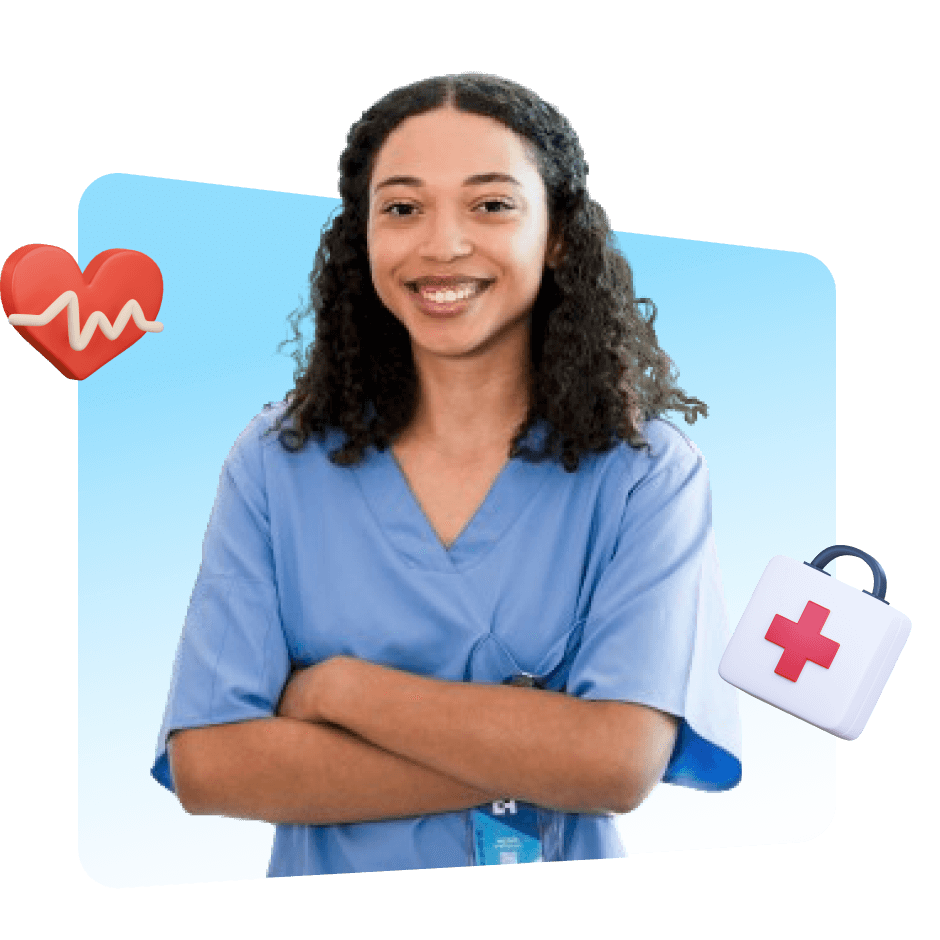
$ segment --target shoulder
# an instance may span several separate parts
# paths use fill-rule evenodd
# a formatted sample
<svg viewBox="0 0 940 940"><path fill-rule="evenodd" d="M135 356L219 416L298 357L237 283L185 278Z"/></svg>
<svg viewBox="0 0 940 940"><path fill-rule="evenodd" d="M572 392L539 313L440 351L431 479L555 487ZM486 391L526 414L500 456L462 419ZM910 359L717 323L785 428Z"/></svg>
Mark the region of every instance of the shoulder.
<svg viewBox="0 0 940 940"><path fill-rule="evenodd" d="M292 452L282 444L280 434L283 429L290 428L290 419L283 420L288 406L286 400L265 405L262 411L253 418L236 439L226 459L226 466L230 468L240 467L249 472L263 473L265 466L288 465L294 462L327 461L327 452L335 447L337 434L328 432L324 440L309 439L300 451Z"/></svg>
<svg viewBox="0 0 940 940"><path fill-rule="evenodd" d="M629 520L635 522L637 518L661 518L661 513L697 515L701 509L710 505L710 488L707 465L701 452L691 440L670 422L658 418L646 421L640 429L647 444L635 447L623 441L598 458L597 500L603 514L618 519L621 526Z"/></svg>
<svg viewBox="0 0 940 940"><path fill-rule="evenodd" d="M693 441L673 423L661 418L655 418L645 422L643 432L648 444L648 458L655 467L685 468L705 467L705 457Z"/></svg>
<svg viewBox="0 0 940 940"><path fill-rule="evenodd" d="M646 442L637 448L622 440L605 456L611 468L616 467L622 479L629 482L631 487L647 478L677 474L684 476L697 471L707 473L705 458L697 446L674 424L660 417L645 421L640 430Z"/></svg>
<svg viewBox="0 0 940 940"><path fill-rule="evenodd" d="M267 404L262 411L253 418L237 437L228 454L225 463L227 468L232 469L238 467L250 470L259 468L264 459L264 450L271 450L272 444L278 447L282 446L278 440L276 426L278 418L283 414L286 407L285 403Z"/></svg>

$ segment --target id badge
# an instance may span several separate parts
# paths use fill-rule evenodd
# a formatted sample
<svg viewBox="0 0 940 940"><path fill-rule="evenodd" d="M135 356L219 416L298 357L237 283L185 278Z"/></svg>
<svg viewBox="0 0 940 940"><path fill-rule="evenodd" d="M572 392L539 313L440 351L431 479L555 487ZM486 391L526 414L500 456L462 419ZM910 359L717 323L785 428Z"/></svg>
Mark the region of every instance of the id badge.
<svg viewBox="0 0 940 940"><path fill-rule="evenodd" d="M516 864L560 860L562 814L516 800L510 799L495 802L469 810L468 815L470 865Z"/></svg>

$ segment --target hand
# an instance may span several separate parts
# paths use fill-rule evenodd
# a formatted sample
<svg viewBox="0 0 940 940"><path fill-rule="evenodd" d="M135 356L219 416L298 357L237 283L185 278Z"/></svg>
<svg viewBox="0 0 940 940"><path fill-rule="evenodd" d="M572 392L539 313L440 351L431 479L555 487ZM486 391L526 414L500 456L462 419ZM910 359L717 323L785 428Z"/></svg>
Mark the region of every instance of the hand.
<svg viewBox="0 0 940 940"><path fill-rule="evenodd" d="M325 711L329 693L330 680L336 679L347 663L356 661L349 657L343 656L336 656L313 665L294 669L283 689L277 712L278 717L286 717L313 722L323 722L328 721Z"/></svg>

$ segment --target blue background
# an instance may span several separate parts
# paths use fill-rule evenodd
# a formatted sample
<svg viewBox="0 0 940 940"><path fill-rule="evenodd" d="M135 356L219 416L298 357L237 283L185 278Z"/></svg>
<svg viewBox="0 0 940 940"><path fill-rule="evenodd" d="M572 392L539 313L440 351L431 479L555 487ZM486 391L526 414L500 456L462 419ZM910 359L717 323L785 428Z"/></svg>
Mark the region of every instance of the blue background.
<svg viewBox="0 0 940 940"><path fill-rule="evenodd" d="M86 871L105 885L141 885L263 875L271 831L267 825L191 818L148 776L179 634L200 560L201 544L223 460L238 434L266 402L280 399L292 385L293 359L275 349L289 334L285 317L307 297L308 277L321 230L339 200L123 175L97 179L84 193L79 208L79 264L83 269L97 253L116 246L146 252L164 274L163 333L149 334L78 386L79 724L79 850ZM620 233L617 239L633 268L637 295L652 297L659 309L657 336L680 370L680 387L709 404L710 417L690 426L672 416L707 456L711 473L716 537L733 629L768 560L778 553L806 561L835 540L835 286L826 266L809 255ZM758 778L771 772L772 749L756 749L750 764L745 736L744 773ZM791 841L792 836L770 822L751 841ZM819 754L832 756L825 740L805 772L820 774ZM823 815L832 801L820 798Z"/></svg>

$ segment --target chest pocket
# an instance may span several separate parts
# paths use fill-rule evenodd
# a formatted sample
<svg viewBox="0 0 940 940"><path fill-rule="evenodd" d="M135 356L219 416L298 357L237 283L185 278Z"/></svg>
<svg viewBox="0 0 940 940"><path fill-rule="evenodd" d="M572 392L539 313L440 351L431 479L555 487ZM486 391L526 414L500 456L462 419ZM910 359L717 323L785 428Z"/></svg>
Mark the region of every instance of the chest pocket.
<svg viewBox="0 0 940 940"><path fill-rule="evenodd" d="M570 667L580 647L585 619L574 621L555 641L538 661L526 661L514 654L506 642L494 633L488 633L480 638L471 650L464 679L470 682L499 683L514 675L527 674L539 679L547 690L564 692Z"/></svg>

